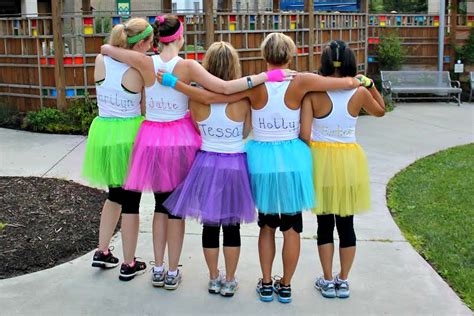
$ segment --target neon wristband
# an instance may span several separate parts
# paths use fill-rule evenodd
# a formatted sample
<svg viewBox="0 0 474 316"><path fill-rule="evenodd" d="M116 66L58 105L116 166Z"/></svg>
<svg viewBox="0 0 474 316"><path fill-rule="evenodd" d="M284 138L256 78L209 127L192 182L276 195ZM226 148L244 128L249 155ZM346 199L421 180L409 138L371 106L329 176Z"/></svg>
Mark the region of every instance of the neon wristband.
<svg viewBox="0 0 474 316"><path fill-rule="evenodd" d="M163 86L172 87L170 88L175 88L176 84L178 80L179 79L172 74L170 73L164 73L163 75L162 84Z"/></svg>
<svg viewBox="0 0 474 316"><path fill-rule="evenodd" d="M267 71L266 73L268 82L279 82L284 81L285 77L285 74L283 70L281 69L273 69L275 70Z"/></svg>

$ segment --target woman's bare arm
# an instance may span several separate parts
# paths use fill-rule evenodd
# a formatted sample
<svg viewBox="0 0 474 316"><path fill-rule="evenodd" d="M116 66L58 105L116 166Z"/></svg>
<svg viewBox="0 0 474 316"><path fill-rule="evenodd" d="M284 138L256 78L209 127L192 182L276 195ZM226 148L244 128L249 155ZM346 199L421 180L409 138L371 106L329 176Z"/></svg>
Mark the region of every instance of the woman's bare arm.
<svg viewBox="0 0 474 316"><path fill-rule="evenodd" d="M302 139L305 143L309 145L311 140L311 129L313 117L313 110L312 99L310 95L306 95L303 100L301 108L300 117L300 139Z"/></svg>
<svg viewBox="0 0 474 316"><path fill-rule="evenodd" d="M298 80L298 87L303 93L312 92L323 91L343 89L351 89L359 87L361 84L359 80L355 78L349 77L340 78L330 77L324 77L319 75L308 73L299 74L295 77L295 81Z"/></svg>
<svg viewBox="0 0 474 316"><path fill-rule="evenodd" d="M385 112L385 104L383 98L378 91L374 85L372 88L360 88L363 98L364 102L362 106L368 113L374 116L379 117L384 116Z"/></svg>
<svg viewBox="0 0 474 316"><path fill-rule="evenodd" d="M178 80L174 88L178 91L186 95L191 99L199 103L205 104L220 103L231 103L236 102L243 99L247 97L247 91L244 91L237 93L229 95L220 94L203 89L191 86L179 80ZM162 82L162 75L160 72L157 74L157 78L160 83Z"/></svg>
<svg viewBox="0 0 474 316"><path fill-rule="evenodd" d="M148 86L154 82L154 69L153 62L151 57L139 52L127 49L117 47L107 44L101 45L101 54L109 56L123 63L125 63L138 70L145 80L145 84Z"/></svg>

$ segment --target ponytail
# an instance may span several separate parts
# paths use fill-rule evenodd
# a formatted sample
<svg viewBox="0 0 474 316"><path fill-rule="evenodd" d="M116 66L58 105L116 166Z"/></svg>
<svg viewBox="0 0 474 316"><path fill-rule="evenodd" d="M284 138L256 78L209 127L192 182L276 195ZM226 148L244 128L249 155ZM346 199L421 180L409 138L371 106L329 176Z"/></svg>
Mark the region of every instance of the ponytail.
<svg viewBox="0 0 474 316"><path fill-rule="evenodd" d="M109 42L110 45L123 48L127 48L128 46L127 40L126 25L124 24L118 24L113 27L113 28L110 35Z"/></svg>

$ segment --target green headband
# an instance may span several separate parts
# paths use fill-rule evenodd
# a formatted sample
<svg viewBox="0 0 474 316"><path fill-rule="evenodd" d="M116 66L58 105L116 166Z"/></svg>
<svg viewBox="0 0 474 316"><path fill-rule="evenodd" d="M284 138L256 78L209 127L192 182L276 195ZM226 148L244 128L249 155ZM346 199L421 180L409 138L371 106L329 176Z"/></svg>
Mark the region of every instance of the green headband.
<svg viewBox="0 0 474 316"><path fill-rule="evenodd" d="M136 35L130 37L129 36L127 40L129 44L133 44L138 42L143 39L147 38L153 31L153 29L151 25L149 23L148 25L144 31Z"/></svg>
<svg viewBox="0 0 474 316"><path fill-rule="evenodd" d="M337 61L334 61L333 64L335 68L341 67L341 62Z"/></svg>

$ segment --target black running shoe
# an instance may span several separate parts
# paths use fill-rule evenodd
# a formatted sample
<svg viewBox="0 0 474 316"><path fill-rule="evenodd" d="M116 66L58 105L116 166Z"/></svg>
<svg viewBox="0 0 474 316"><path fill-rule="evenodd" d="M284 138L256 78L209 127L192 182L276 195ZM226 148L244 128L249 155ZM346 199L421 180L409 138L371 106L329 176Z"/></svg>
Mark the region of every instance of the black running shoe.
<svg viewBox="0 0 474 316"><path fill-rule="evenodd" d="M104 268L105 269L117 267L119 263L119 259L114 256L113 255L110 249L109 250L107 255L105 255L103 251L99 250L97 250L94 254L92 263L92 267Z"/></svg>
<svg viewBox="0 0 474 316"><path fill-rule="evenodd" d="M135 264L132 266L128 264L123 263L121 266L120 272L119 279L123 281L129 281L131 280L137 275L145 273L146 268L146 264L143 262L135 260Z"/></svg>
<svg viewBox="0 0 474 316"><path fill-rule="evenodd" d="M256 289L257 292L261 301L265 302L269 302L273 301L273 291L272 282L268 283L269 284L263 283L263 279L259 279Z"/></svg>
<svg viewBox="0 0 474 316"><path fill-rule="evenodd" d="M281 283L281 279L275 279L274 283L273 288L275 292L278 296L278 301L282 303L289 303L292 301L291 286L289 285L284 285Z"/></svg>

